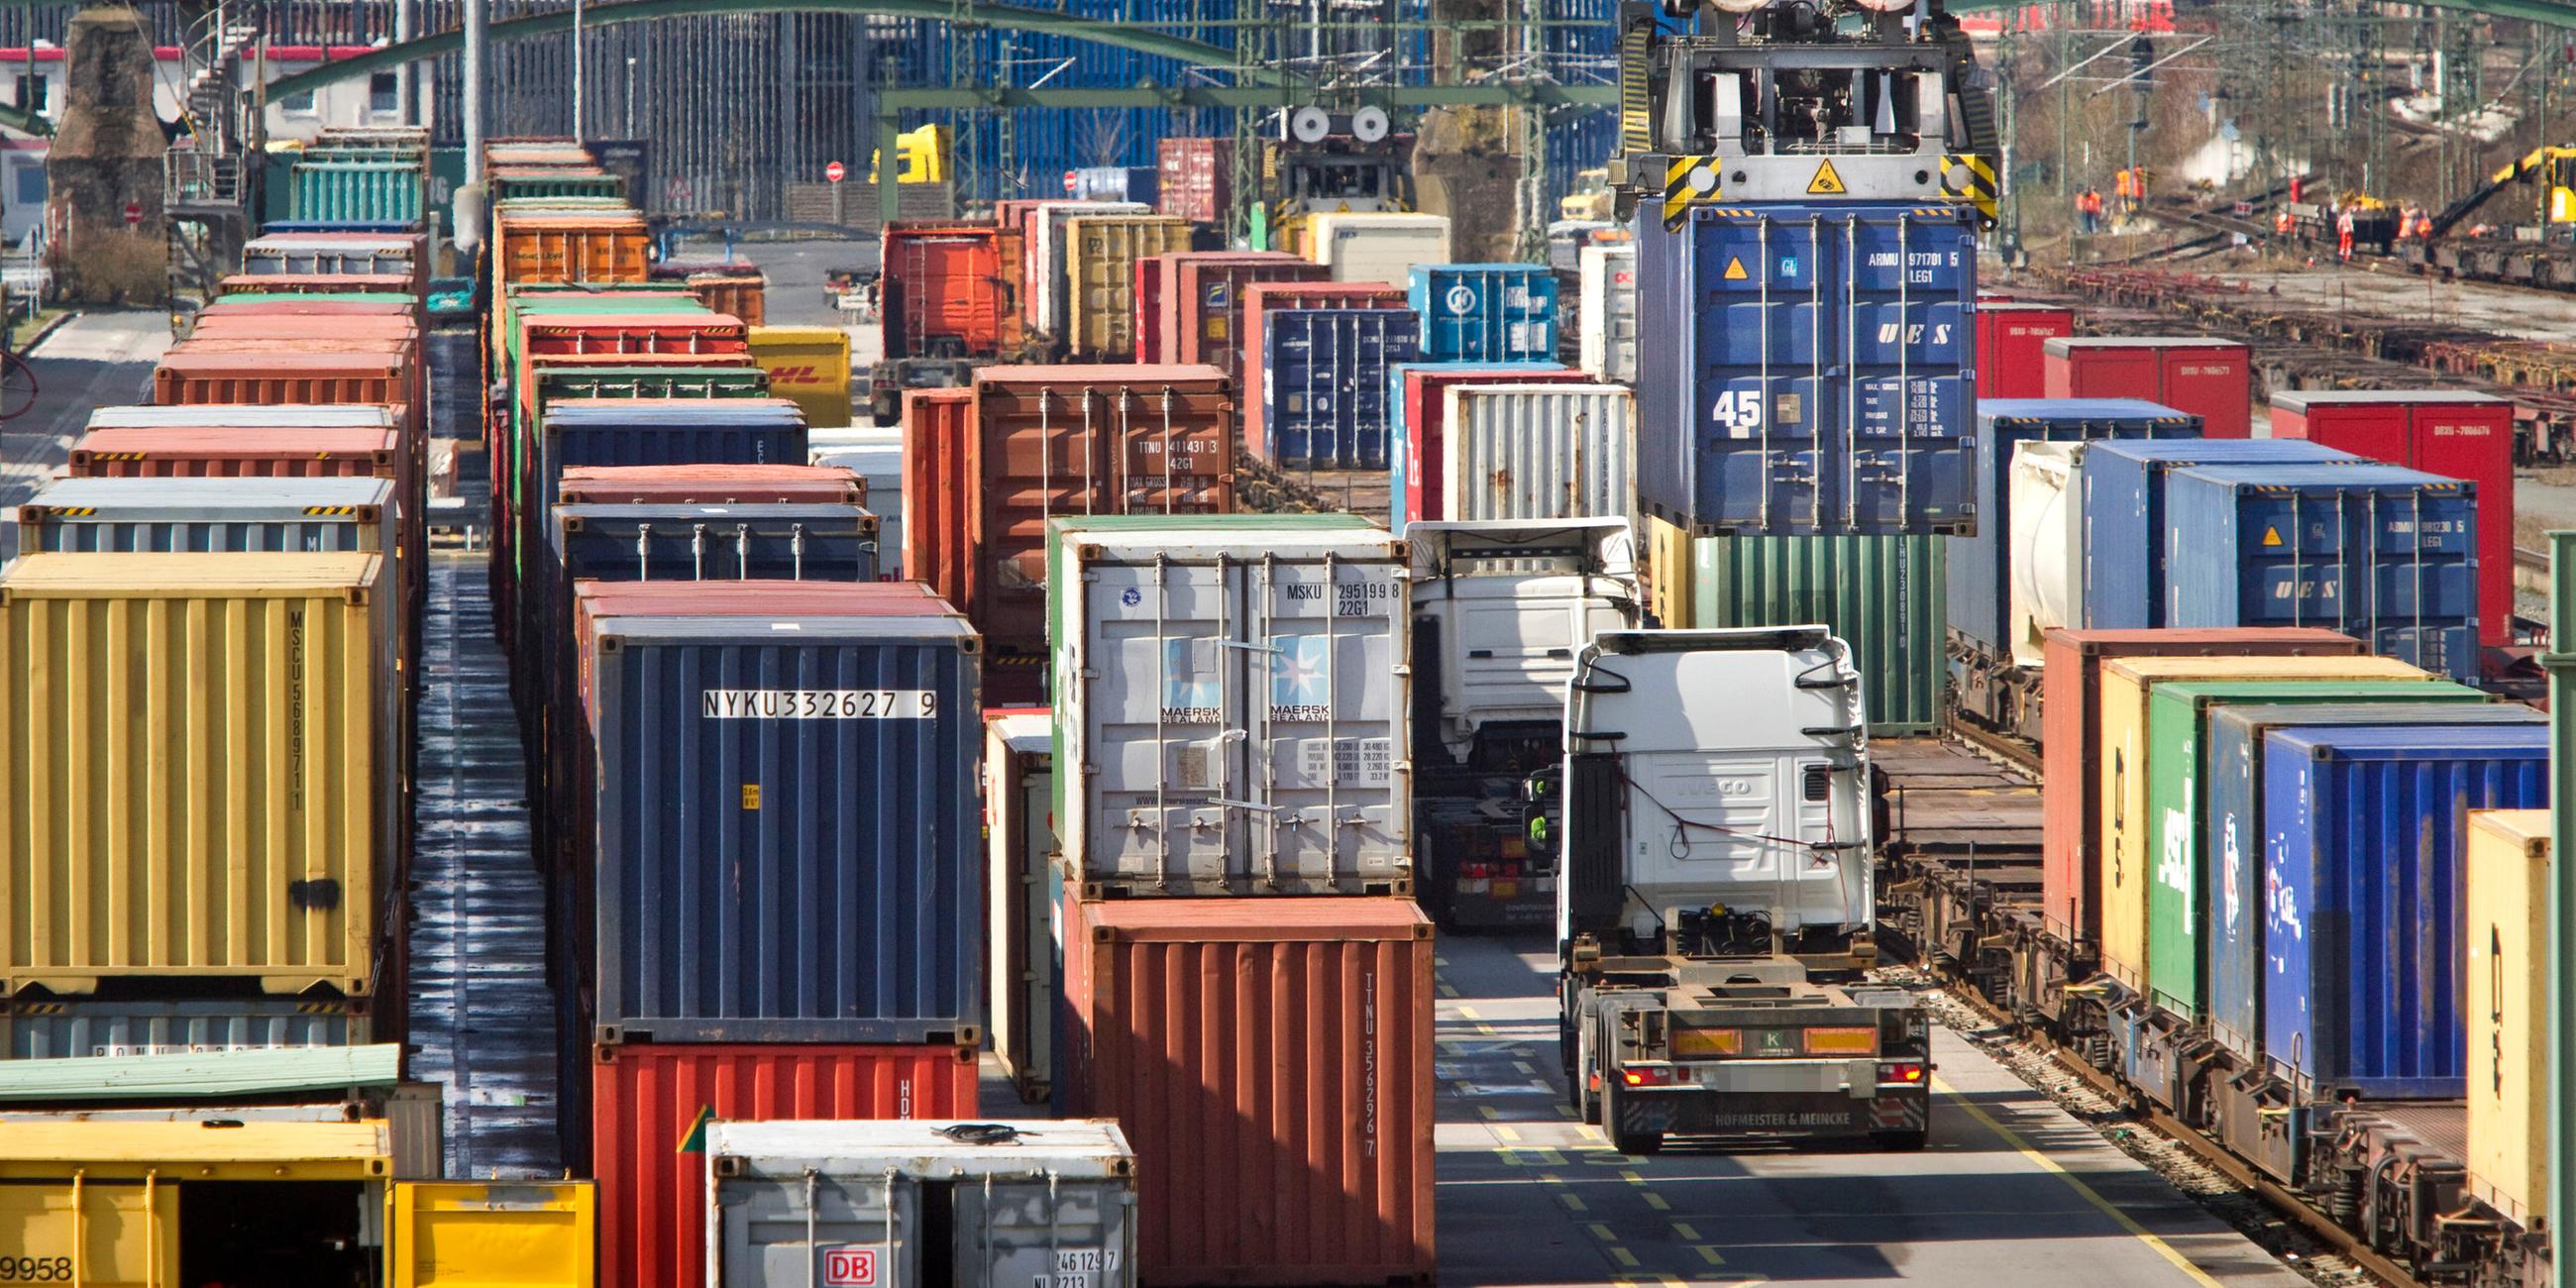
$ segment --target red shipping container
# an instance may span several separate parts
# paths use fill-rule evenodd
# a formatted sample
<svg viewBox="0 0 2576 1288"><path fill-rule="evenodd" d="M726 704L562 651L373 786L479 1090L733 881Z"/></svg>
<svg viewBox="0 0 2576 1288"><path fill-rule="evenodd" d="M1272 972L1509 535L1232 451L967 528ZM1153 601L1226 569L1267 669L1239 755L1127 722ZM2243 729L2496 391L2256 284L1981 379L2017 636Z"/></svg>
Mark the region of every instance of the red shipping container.
<svg viewBox="0 0 2576 1288"><path fill-rule="evenodd" d="M679 1150L703 1115L726 1120L858 1120L966 1118L977 1112L977 1065L973 1049L928 1046L752 1045L618 1045L598 1048L591 1073L590 1151L598 1192L598 1283L623 1288L701 1288L707 1282L705 1154Z"/></svg>
<svg viewBox="0 0 2576 1288"><path fill-rule="evenodd" d="M1178 253L1140 256L1135 263L1134 305L1135 361L1141 364L1165 363L1173 360L1168 356L1165 323L1165 296L1171 263Z"/></svg>
<svg viewBox="0 0 2576 1288"><path fill-rule="evenodd" d="M1263 352L1267 313L1273 309L1337 308L1400 309L1408 307L1405 289L1388 283L1309 280L1253 283L1244 289L1240 328L1243 339L1237 388L1247 445L1257 452L1266 450L1264 419L1265 409Z"/></svg>
<svg viewBox="0 0 2576 1288"><path fill-rule="evenodd" d="M1300 257L1279 252L1194 252L1171 256L1173 279L1165 287L1162 329L1170 362L1214 365L1234 379L1246 405L1257 400L1246 391L1243 376L1247 363L1242 342L1247 289L1255 284L1317 282L1327 279L1329 269Z"/></svg>
<svg viewBox="0 0 2576 1288"><path fill-rule="evenodd" d="M2353 655L2364 651L2360 641L2322 628L2202 628L2119 630L2049 630L2044 647L2042 685L2043 811L2043 922L2048 930L2070 944L2099 945L2100 911L2089 895L2100 862L2095 843L2101 826L2099 778L2094 759L2101 732L2099 679L2102 663L2127 657Z"/></svg>
<svg viewBox="0 0 2576 1288"><path fill-rule="evenodd" d="M410 406L417 373L403 355L313 348L284 352L225 352L184 342L166 352L154 374L154 401L165 406L195 403L318 404L358 403Z"/></svg>
<svg viewBox="0 0 2576 1288"><path fill-rule="evenodd" d="M1597 379L1589 373L1567 368L1532 370L1527 367L1498 366L1486 368L1414 369L1403 372L1404 450L1406 462L1406 521L1446 519L1444 486L1446 394L1449 389L1472 384L1584 383Z"/></svg>
<svg viewBox="0 0 2576 1288"><path fill-rule="evenodd" d="M412 276L400 274L263 274L237 273L221 277L217 284L218 297L241 294L328 294L358 292L379 292L409 295L418 295L423 286Z"/></svg>
<svg viewBox="0 0 2576 1288"><path fill-rule="evenodd" d="M971 478L975 396L970 388L907 390L903 397L903 533L902 567L907 577L926 583L951 603L964 604L971 553L972 485L959 482Z"/></svg>
<svg viewBox="0 0 2576 1288"><path fill-rule="evenodd" d="M882 241L881 314L884 320L884 353L887 358L933 357L1000 358L1018 355L1025 335L1018 289L1021 252L1018 232L983 221L937 221L899 221L886 227Z"/></svg>
<svg viewBox="0 0 2576 1288"><path fill-rule="evenodd" d="M1118 1119L1138 1157L1139 1273L1146 1284L1305 1284L1427 1282L1435 1269L1433 1101L1434 938L1431 923L1410 899L1349 897L1141 899L1080 903L1068 888L1061 1053L1070 1112Z"/></svg>
<svg viewBox="0 0 2576 1288"><path fill-rule="evenodd" d="M2272 437L2308 439L2371 459L2477 485L2477 551L2480 562L2478 603L2482 642L2494 648L2511 643L2514 596L2514 406L2507 400L2467 391L2287 391L2273 395L2270 420Z"/></svg>
<svg viewBox="0 0 2576 1288"><path fill-rule="evenodd" d="M416 305L399 301L343 300L303 297L272 299L257 299L235 296L222 297L208 303L199 313L197 327L215 318L289 317L330 316L336 317L391 316L416 319L419 311Z"/></svg>
<svg viewBox="0 0 2576 1288"><path fill-rule="evenodd" d="M2143 400L2202 418L2207 439L2251 437L2252 401L2250 349L2242 343L2205 337L2067 337L2045 340L2045 398L2122 398Z"/></svg>
<svg viewBox="0 0 2576 1288"><path fill-rule="evenodd" d="M2061 306L1987 301L1981 297L1975 311L1976 325L1977 396L1980 400L2046 397L2045 342L2050 339L2074 335L2073 310Z"/></svg>
<svg viewBox="0 0 2576 1288"><path fill-rule="evenodd" d="M647 466L582 466L565 468L558 486L559 504L722 505L747 504L865 504L865 480L847 467L747 464L688 464Z"/></svg>
<svg viewBox="0 0 2576 1288"><path fill-rule="evenodd" d="M1156 206L1159 213L1176 216L1223 230L1230 224L1233 204L1231 188L1234 142L1231 138L1165 138L1157 141L1158 180Z"/></svg>
<svg viewBox="0 0 2576 1288"><path fill-rule="evenodd" d="M69 455L69 473L74 477L379 477L400 480L398 469L407 459L399 433L367 429L124 428L94 430L79 437Z"/></svg>

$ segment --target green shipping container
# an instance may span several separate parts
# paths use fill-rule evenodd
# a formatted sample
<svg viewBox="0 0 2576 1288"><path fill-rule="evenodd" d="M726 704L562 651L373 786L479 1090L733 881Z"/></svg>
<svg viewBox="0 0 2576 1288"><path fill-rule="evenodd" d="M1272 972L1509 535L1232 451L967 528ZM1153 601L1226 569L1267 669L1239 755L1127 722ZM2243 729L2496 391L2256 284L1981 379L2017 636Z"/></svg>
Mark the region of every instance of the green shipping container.
<svg viewBox="0 0 2576 1288"><path fill-rule="evenodd" d="M590 198L620 201L624 199L624 179L612 174L550 173L537 172L524 174L493 174L492 185L496 199Z"/></svg>
<svg viewBox="0 0 2576 1288"><path fill-rule="evenodd" d="M1945 538L1926 536L1700 537L1693 548L1693 626L1699 628L1765 627L1822 623L1846 642L1863 679L1869 733L1877 737L1935 732L1943 719L1947 678Z"/></svg>
<svg viewBox="0 0 2576 1288"><path fill-rule="evenodd" d="M419 225L423 218L426 169L418 162L387 161L383 162L299 162L292 167L290 186L290 219L301 222Z"/></svg>
<svg viewBox="0 0 2576 1288"><path fill-rule="evenodd" d="M2205 1019L2208 1007L2207 930L2211 916L2206 778L2210 711L2224 704L2488 702L2488 695L2467 686L2428 676L2424 679L2224 681L2175 681L2156 684L2149 692L2147 724L2148 845L2156 867L2148 886L2146 987L2154 1004L2197 1023Z"/></svg>

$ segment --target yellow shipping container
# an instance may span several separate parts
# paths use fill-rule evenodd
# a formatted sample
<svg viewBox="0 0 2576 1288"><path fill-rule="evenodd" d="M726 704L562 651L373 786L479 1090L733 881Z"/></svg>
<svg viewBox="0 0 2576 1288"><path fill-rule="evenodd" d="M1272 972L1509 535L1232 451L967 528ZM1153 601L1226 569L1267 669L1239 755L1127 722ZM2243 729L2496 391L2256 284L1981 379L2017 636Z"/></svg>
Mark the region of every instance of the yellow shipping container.
<svg viewBox="0 0 2576 1288"><path fill-rule="evenodd" d="M809 428L844 428L852 423L851 393L852 376L850 336L838 327L753 326L747 330L748 344L756 363L769 375L771 394L792 399L804 413Z"/></svg>
<svg viewBox="0 0 2576 1288"><path fill-rule="evenodd" d="M400 1183L387 1193L387 1288L585 1288L596 1281L596 1189L587 1182L489 1183Z"/></svg>
<svg viewBox="0 0 2576 1288"><path fill-rule="evenodd" d="M2551 958L2548 894L2550 881L2550 815L2544 810L2472 812L2466 861L2467 1025L2469 1064L2465 1159L2471 1194L2529 1230L2545 1213L2549 1190L2546 1097L2548 964Z"/></svg>
<svg viewBox="0 0 2576 1288"><path fill-rule="evenodd" d="M1067 304L1067 343L1073 357L1114 362L1129 362L1134 356L1135 279L1137 262L1150 256L1191 250L1191 227L1187 220L1167 215L1119 214L1073 218L1066 221L1066 281L1072 294Z"/></svg>
<svg viewBox="0 0 2576 1288"><path fill-rule="evenodd" d="M2328 657L2163 657L2122 659L2105 664L2100 682L2101 740L2096 753L2101 808L2100 869L2092 895L2101 910L2103 970L2131 990L2144 990L2148 957L2147 914L2154 859L2148 807L2146 704L2152 685L2167 681L2334 679L2433 679L2426 671L2392 658L2336 656Z"/></svg>
<svg viewBox="0 0 2576 1288"><path fill-rule="evenodd" d="M0 901L0 955L8 993L33 985L86 994L107 977L255 977L269 992L292 993L322 984L360 996L372 986L380 893L396 888L403 825L399 781L402 702L386 561L374 554L40 554L22 557L0 581Z"/></svg>
<svg viewBox="0 0 2576 1288"><path fill-rule="evenodd" d="M1652 515L1644 517L1644 536L1648 608L1662 627L1670 629L1687 629L1694 626L1694 542L1683 529Z"/></svg>

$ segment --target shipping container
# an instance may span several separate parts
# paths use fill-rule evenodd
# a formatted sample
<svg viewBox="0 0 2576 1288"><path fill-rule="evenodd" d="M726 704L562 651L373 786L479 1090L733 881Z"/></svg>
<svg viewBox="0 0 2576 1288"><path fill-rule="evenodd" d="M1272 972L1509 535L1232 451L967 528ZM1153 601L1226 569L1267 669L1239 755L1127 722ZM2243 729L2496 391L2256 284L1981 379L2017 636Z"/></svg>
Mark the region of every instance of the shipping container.
<svg viewBox="0 0 2576 1288"><path fill-rule="evenodd" d="M1263 360L1272 312L1294 309L1404 309L1404 290L1385 283L1298 281L1254 283L1243 289L1239 332L1242 338L1237 386L1242 393L1241 408L1245 444L1264 442L1263 408L1260 394L1264 379Z"/></svg>
<svg viewBox="0 0 2576 1288"><path fill-rule="evenodd" d="M988 1009L991 1047L1023 1099L1035 1103L1047 1099L1053 1075L1055 911L1063 902L1062 871L1051 861L1055 851L1052 713L1043 707L987 711L983 772L989 959Z"/></svg>
<svg viewBox="0 0 2576 1288"><path fill-rule="evenodd" d="M2260 1068L2265 967L2263 840L2277 824L2267 818L2264 792L2266 736L2275 727L2517 725L2545 725L2546 714L2520 703L2452 701L2412 702L2378 700L2363 702L2228 705L2214 710L2207 735L2208 791L2203 851L2217 870L2210 880L2220 902L2209 922L2207 1029L2213 1039L2252 1068Z"/></svg>
<svg viewBox="0 0 2576 1288"><path fill-rule="evenodd" d="M2478 499L2473 485L2388 465L2329 464L2322 467L2195 467L2172 474L2166 506L2167 624L2181 627L2323 625L2364 640L2374 650L2462 680L2479 676L2477 550Z"/></svg>
<svg viewBox="0 0 2576 1288"><path fill-rule="evenodd" d="M2074 335L2074 310L2060 305L2012 303L1981 298L1976 306L1977 394L1981 404L1989 399L2038 399L2047 397L2045 346L2049 340ZM2112 395L2127 400L2131 395Z"/></svg>
<svg viewBox="0 0 2576 1288"><path fill-rule="evenodd" d="M428 277L425 238L413 235L315 234L273 234L251 239L243 247L243 275L272 275L323 276L352 275L400 279L405 290L414 295L426 292Z"/></svg>
<svg viewBox="0 0 2576 1288"><path fill-rule="evenodd" d="M2264 1046L2267 1068L2305 1098L2462 1098L2467 1081L2465 855L2468 811L2540 808L2548 803L2548 729L2530 726L2444 728L2437 742L2424 727L2273 728L2265 740L2266 811L2265 908Z"/></svg>
<svg viewBox="0 0 2576 1288"><path fill-rule="evenodd" d="M1451 263L1451 224L1446 216L1382 212L1316 214L1306 219L1306 257L1324 266L1334 281L1406 283L1415 267Z"/></svg>
<svg viewBox="0 0 2576 1288"><path fill-rule="evenodd" d="M904 478L903 431L898 427L870 427L822 431L809 436L809 458L815 465L848 469L865 481L868 503L880 520L880 567L888 575L909 576L903 555L907 539L903 513L908 495Z"/></svg>
<svg viewBox="0 0 2576 1288"><path fill-rule="evenodd" d="M93 993L108 979L158 976L243 981L275 994L325 987L356 998L375 986L384 900L398 890L405 833L400 780L403 697L394 666L398 640L388 562L376 554L38 554L19 557L0 579L0 826L19 913L0 926L11 994L38 985L60 993Z"/></svg>
<svg viewBox="0 0 2576 1288"><path fill-rule="evenodd" d="M253 483L241 480L193 478L68 478L51 481L17 512L19 552L342 552L393 553L399 542L392 482L376 478L282 478Z"/></svg>
<svg viewBox="0 0 2576 1288"><path fill-rule="evenodd" d="M1197 252L1170 257L1172 276L1166 288L1160 322L1168 355L1163 361L1214 365L1235 380L1247 403L1257 396L1257 385L1248 381L1245 320L1250 291L1255 285L1282 283L1323 284L1325 270L1309 261L1280 252Z"/></svg>
<svg viewBox="0 0 2576 1288"><path fill-rule="evenodd" d="M504 286L539 283L607 283L647 281L650 271L650 236L644 216L631 210L553 211L518 211L496 208L492 218L491 256L498 282Z"/></svg>
<svg viewBox="0 0 2576 1288"><path fill-rule="evenodd" d="M1658 340L1640 352L1640 490L1646 508L1700 535L1752 535L1965 533L1973 530L1974 357L1970 329L1976 278L1976 239L1972 211L1858 203L1732 208L1696 206L1678 231L1641 221L1639 331Z"/></svg>
<svg viewBox="0 0 2576 1288"><path fill-rule="evenodd" d="M1579 295L1579 368L1598 379L1635 385L1638 377L1639 330L1638 325L1637 250L1633 242L1607 245L1587 245L1581 249L1578 271Z"/></svg>
<svg viewBox="0 0 2576 1288"><path fill-rule="evenodd" d="M2362 652L2358 640L2317 628L2217 630L2055 630L2048 633L2042 674L2043 926L2078 950L2100 943L2100 907L2097 897L2103 800L2100 776L2092 758L2101 741L2101 668L2119 658L2325 655L2348 656Z"/></svg>
<svg viewBox="0 0 2576 1288"><path fill-rule="evenodd" d="M706 1132L708 1283L734 1288L811 1288L819 1284L861 1283L892 1288L1020 1288L1030 1284L1130 1288L1137 1284L1137 1159L1115 1123L1092 1121L993 1123L865 1123L788 1121L710 1123Z"/></svg>
<svg viewBox="0 0 2576 1288"><path fill-rule="evenodd" d="M1027 223L1023 238L1024 269L1021 280L1024 319L1028 329L1060 344L1063 340L1070 311L1066 306L1068 251L1066 224L1075 217L1151 213L1151 206L1129 202L1047 201L1029 208L1024 217ZM1186 241L1178 247L1158 247L1153 253L1189 249Z"/></svg>
<svg viewBox="0 0 2576 1288"><path fill-rule="evenodd" d="M1822 624L1849 646L1853 665L1863 677L1862 692L1871 737L1916 735L1937 731L1943 717L1947 676L1944 655L1946 592L1942 541L1931 537L1722 537L1697 539L1693 544L1692 622L1667 624L1703 629Z"/></svg>
<svg viewBox="0 0 2576 1288"><path fill-rule="evenodd" d="M589 1181L457 1181L387 1185L383 1225L387 1265L383 1288L465 1288L469 1285L526 1285L530 1288L586 1288L597 1283L597 1190Z"/></svg>
<svg viewBox="0 0 2576 1288"><path fill-rule="evenodd" d="M2277 439L2204 441L2119 441L2089 449L2078 479L2082 520L2084 624L2090 630L2130 630L2167 625L2168 579L2165 565L2168 488L2172 472L2201 465L2243 465L2359 463L2361 458L2316 444Z"/></svg>
<svg viewBox="0 0 2576 1288"><path fill-rule="evenodd" d="M2206 337L2067 336L2043 340L2044 398L2137 398L2202 418L2205 436L2214 439L2250 438L2253 400L2250 351L2245 343Z"/></svg>
<svg viewBox="0 0 2576 1288"><path fill-rule="evenodd" d="M583 706L596 756L595 780L582 803L597 871L596 1022L600 1042L977 1042L983 960L976 766L981 752L977 639L963 621L901 587L885 587L891 614L600 619L593 603L582 663Z"/></svg>
<svg viewBox="0 0 2576 1288"><path fill-rule="evenodd" d="M903 565L906 576L923 581L952 602L965 603L970 597L974 551L973 528L979 490L970 473L976 462L974 392L971 388L907 390L903 399L902 434L903 497L905 509Z"/></svg>
<svg viewBox="0 0 2576 1288"><path fill-rule="evenodd" d="M2149 814L2154 745L2149 741L2148 703L2156 685L2169 682L2315 679L2345 681L2428 679L2423 670L2393 659L2366 656L2230 657L2124 657L2106 662L2099 679L2100 741L2088 771L2099 785L2101 818L2095 888L2088 897L2098 907L2102 969L2123 987L2141 996L2147 991L2149 886L2157 879L2156 822Z"/></svg>
<svg viewBox="0 0 2576 1288"><path fill-rule="evenodd" d="M1235 215L1231 181L1236 141L1230 138L1165 138L1157 140L1158 178L1155 207L1162 213L1225 231Z"/></svg>
<svg viewBox="0 0 2576 1288"><path fill-rule="evenodd" d="M768 283L765 276L756 270L740 272L699 272L689 274L685 280L691 293L715 313L735 317L750 326L759 327L766 322L765 298Z"/></svg>
<svg viewBox="0 0 2576 1288"><path fill-rule="evenodd" d="M1189 250L1191 235L1187 223L1173 217L1149 214L1095 215L1086 212L1066 222L1064 233L1064 283L1060 297L1048 307L1049 333L1071 358L1123 363L1135 352L1135 265L1141 258Z"/></svg>
<svg viewBox="0 0 2576 1288"><path fill-rule="evenodd" d="M2212 944L2221 918L2241 917L2252 904L2249 885L2228 883L2246 874L2214 857L2227 837L2217 826L2218 787L2212 769L2212 717L2229 703L2485 703L2486 695L2470 686L2435 680L2306 681L2174 681L2154 685L2148 702L2145 742L2147 853L2154 856L2156 877L2147 887L2145 989L2149 1003L2195 1024L2206 1024L2210 1017Z"/></svg>
<svg viewBox="0 0 2576 1288"><path fill-rule="evenodd" d="M1017 231L986 223L963 221L898 221L887 226L883 239L879 306L884 337L883 356L889 359L912 357L1000 358L1018 355L1026 340L1019 296L1023 252Z"/></svg>
<svg viewBox="0 0 2576 1288"><path fill-rule="evenodd" d="M1977 404L1978 431L1974 443L1976 530L1973 534L1949 539L1949 621L1952 633L1992 655L2003 655L2015 639L2008 617L2017 551L2010 543L2013 527L2009 482L2015 448L2025 442L2198 438L2198 420L2153 404L2127 400L2042 400L2000 399Z"/></svg>
<svg viewBox="0 0 2576 1288"><path fill-rule="evenodd" d="M2472 392L2440 390L2413 391L2295 390L2273 394L2270 421L2273 438L2310 440L2373 460L2473 483L2484 516L2514 516L2514 405L2504 399ZM2478 533L2478 615L2482 642L2495 648L2509 644L2513 637L2514 525L2499 518L2482 524Z"/></svg>
<svg viewBox="0 0 2576 1288"><path fill-rule="evenodd" d="M700 1288L709 1283L706 1252L706 1161L700 1153L680 1151L702 1118L765 1120L955 1119L975 1111L977 1066L972 1047L801 1045L629 1045L598 1048L587 1075L590 1095L587 1138L570 1163L598 1178L599 1285L623 1288Z"/></svg>
<svg viewBox="0 0 2576 1288"><path fill-rule="evenodd" d="M1635 395L1623 384L1458 383L1445 390L1441 517L1451 519L1625 518L1636 526L1638 411Z"/></svg>
<svg viewBox="0 0 2576 1288"><path fill-rule="evenodd" d="M2004 600L2004 637L1991 657L1980 650L1954 650L1954 678L1964 684L1982 685L1997 700L1981 714L2001 727L2036 736L2041 725L2035 705L2019 712L2006 710L2005 703L2038 697L2023 684L1998 685L1980 669L2037 668L2044 662L2046 633L2082 622L2084 550L2080 506L2080 465L2088 449L2087 443L2043 442L2018 445L2002 492L2007 530L2003 552L2008 590ZM1963 704L1973 700L1972 691L1963 693Z"/></svg>
<svg viewBox="0 0 2576 1288"><path fill-rule="evenodd" d="M1409 894L1412 876L1408 555L1384 532L1281 524L1219 528L1060 530L1049 543L1046 582L1057 589L1053 630L1059 762L1085 772L1060 776L1057 817L1063 861L1082 878L1084 895Z"/></svg>
<svg viewBox="0 0 2576 1288"><path fill-rule="evenodd" d="M2488 810L2469 814L2465 885L2468 1057L2465 1166L2468 1194L2527 1232L2545 1227L2549 1199L2549 990L2554 955L2550 917L2551 827L2546 810Z"/></svg>
<svg viewBox="0 0 2576 1288"><path fill-rule="evenodd" d="M107 406L91 410L86 425L88 430L119 429L371 429L390 432L401 427L393 410L383 406L359 404L325 404L200 403L183 405Z"/></svg>
<svg viewBox="0 0 2576 1288"><path fill-rule="evenodd" d="M215 1000L65 998L0 1002L0 1059L20 1060L134 1056L227 1050L366 1045L375 1039L373 1018L363 1002L317 997L245 997Z"/></svg>
<svg viewBox="0 0 2576 1288"><path fill-rule="evenodd" d="M1063 908L1064 1111L1117 1119L1138 1154L1141 1279L1150 1284L1283 1285L1428 1282L1435 1268L1433 1104L1434 943L1431 923L1409 899L1367 898L1071 901Z"/></svg>
<svg viewBox="0 0 2576 1288"><path fill-rule="evenodd" d="M1170 361L1170 341L1166 332L1168 285L1172 263L1181 256L1177 253L1141 257L1135 264L1134 308L1135 362L1156 363Z"/></svg>
<svg viewBox="0 0 2576 1288"><path fill-rule="evenodd" d="M768 376L770 394L792 400L803 413L807 427L843 427L852 423L852 365L849 333L840 327L780 327L752 327L746 340L757 363Z"/></svg>
<svg viewBox="0 0 2576 1288"><path fill-rule="evenodd" d="M1246 392L1263 405L1258 438L1246 438L1250 450L1285 468L1385 470L1389 464L1388 371L1394 365L1419 360L1419 321L1413 311L1393 309L1273 309L1265 315L1260 389Z"/></svg>
<svg viewBox="0 0 2576 1288"><path fill-rule="evenodd" d="M1069 173L1073 182L1069 195L1076 199L1140 203L1150 207L1158 204L1158 171L1156 167L1092 166L1077 168Z"/></svg>
<svg viewBox="0 0 2576 1288"><path fill-rule="evenodd" d="M154 372L154 398L161 403L261 403L280 404L359 403L404 406L417 416L420 372L416 357L404 353L336 350L316 345L299 351L226 352L185 342L167 352Z"/></svg>
<svg viewBox="0 0 2576 1288"><path fill-rule="evenodd" d="M423 221L428 174L426 166L416 161L348 162L300 161L290 165L288 208L290 217L298 221L415 226Z"/></svg>
<svg viewBox="0 0 2576 1288"><path fill-rule="evenodd" d="M1555 278L1544 266L1524 264L1417 265L1409 277L1408 303L1421 320L1423 358L1434 361L1554 361L1556 357L1558 299Z"/></svg>
<svg viewBox="0 0 2576 1288"><path fill-rule="evenodd" d="M1389 367L1389 398L1391 451L1390 528L1400 534L1409 522L1451 518L1446 508L1446 486L1449 391L1459 386L1481 384L1597 384L1589 374L1552 363L1500 364L1439 363L1407 363Z"/></svg>
<svg viewBox="0 0 2576 1288"><path fill-rule="evenodd" d="M684 465L576 467L565 470L558 484L559 504L640 505L828 504L861 505L867 500L866 481L847 467L792 464L688 464Z"/></svg>

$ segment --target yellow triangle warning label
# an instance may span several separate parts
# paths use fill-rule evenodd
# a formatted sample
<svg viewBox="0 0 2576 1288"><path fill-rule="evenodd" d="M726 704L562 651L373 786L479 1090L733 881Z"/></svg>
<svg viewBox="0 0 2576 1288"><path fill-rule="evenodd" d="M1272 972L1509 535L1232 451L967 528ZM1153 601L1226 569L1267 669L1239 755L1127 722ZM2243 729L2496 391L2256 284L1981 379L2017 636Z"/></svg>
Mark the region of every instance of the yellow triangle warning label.
<svg viewBox="0 0 2576 1288"><path fill-rule="evenodd" d="M1830 159L1824 159L1806 190L1809 195L1847 195L1847 189Z"/></svg>
<svg viewBox="0 0 2576 1288"><path fill-rule="evenodd" d="M2281 546L2283 542L2277 527L2267 527L2261 544L2267 547Z"/></svg>
<svg viewBox="0 0 2576 1288"><path fill-rule="evenodd" d="M1740 257L1731 257L1729 263L1723 273L1723 279L1729 281L1740 281L1749 279L1749 275Z"/></svg>

